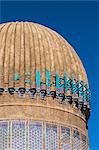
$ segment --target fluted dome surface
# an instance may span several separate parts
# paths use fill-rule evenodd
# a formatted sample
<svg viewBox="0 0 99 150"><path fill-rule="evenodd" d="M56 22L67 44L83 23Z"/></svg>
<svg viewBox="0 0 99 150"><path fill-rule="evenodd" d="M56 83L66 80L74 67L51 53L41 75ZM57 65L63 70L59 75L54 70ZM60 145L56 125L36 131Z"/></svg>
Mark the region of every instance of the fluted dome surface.
<svg viewBox="0 0 99 150"><path fill-rule="evenodd" d="M33 86L35 85L35 74L36 70L40 70L42 78L42 81L46 82L45 81L45 73L46 69L50 71L52 75L55 75L56 71L61 75L62 75L65 69L68 77L70 79L73 71L74 75L74 76L76 80L82 79L86 84L87 82L87 78L85 70L79 58L76 53L66 40L63 39L59 34L48 28L38 24L29 22L10 22L12 23L8 23L0 24L0 86L5 87L11 87L21 85L19 86L24 86L25 78L26 78L26 74L30 74L30 79ZM14 75L15 76L20 75L20 79L19 81L15 81Z"/></svg>
<svg viewBox="0 0 99 150"><path fill-rule="evenodd" d="M59 34L52 30L39 24L27 22L11 22L9 23L0 24L0 150L56 150L85 150L83 149L89 150L88 137L87 125L87 121L90 115L90 91L85 70L77 54L76 53L66 40L63 39Z"/></svg>

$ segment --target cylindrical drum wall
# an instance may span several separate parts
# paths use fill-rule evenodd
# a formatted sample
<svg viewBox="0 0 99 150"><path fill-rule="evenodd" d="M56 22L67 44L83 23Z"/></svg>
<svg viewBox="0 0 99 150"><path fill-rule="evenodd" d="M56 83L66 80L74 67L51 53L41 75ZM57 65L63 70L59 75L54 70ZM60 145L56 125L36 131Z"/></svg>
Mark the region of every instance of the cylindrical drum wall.
<svg viewBox="0 0 99 150"><path fill-rule="evenodd" d="M9 149L12 150L53 150L88 150L88 140L85 134L80 130L71 126L65 126L48 122L44 122L29 120L7 120L3 121L0 121L0 149L3 150Z"/></svg>
<svg viewBox="0 0 99 150"><path fill-rule="evenodd" d="M0 150L4 150L8 149L13 150L62 150L88 150L88 135L86 127L86 121L83 115L77 110L79 109L74 108L69 104L68 103L64 104L60 104L57 100L51 98L47 98L46 101L43 101L38 98L34 100L30 100L28 97L25 99L19 99L16 95L15 97L11 96L9 96L9 102L5 103L6 99L7 101L7 96L3 94L3 100L1 104L0 105ZM14 101L15 98L16 104Z"/></svg>

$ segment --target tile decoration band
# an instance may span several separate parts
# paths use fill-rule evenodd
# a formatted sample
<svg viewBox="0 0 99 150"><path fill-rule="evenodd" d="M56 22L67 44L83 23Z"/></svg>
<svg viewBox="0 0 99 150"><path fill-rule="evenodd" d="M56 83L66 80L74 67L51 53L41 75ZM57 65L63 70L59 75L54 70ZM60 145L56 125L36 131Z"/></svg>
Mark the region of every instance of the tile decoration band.
<svg viewBox="0 0 99 150"><path fill-rule="evenodd" d="M87 84L83 83L85 82L81 80L76 80L73 73L72 72L71 78L68 78L66 72L67 71L64 71L63 76L60 76L57 71L53 77L53 82L52 79L52 75L50 71L48 70L47 69L45 73L46 77L46 78L43 82L42 80L41 73L38 69L36 72L36 80L34 85L33 87L30 78L30 72L26 72L25 75L26 76L25 79L24 86L22 87L10 87L6 88L0 87L0 95L5 94L11 94L11 95L15 94L19 94L20 98L26 97L24 96L27 94L29 94L32 99L35 99L37 95L39 95L41 100L46 100L46 97L52 97L53 99L55 98L57 99L59 103L63 103L67 102L78 108L84 114L88 120L90 113L90 105L91 93L89 88ZM16 82L20 80L21 80L21 78L19 74L15 74L14 79ZM29 85L27 89L27 84Z"/></svg>

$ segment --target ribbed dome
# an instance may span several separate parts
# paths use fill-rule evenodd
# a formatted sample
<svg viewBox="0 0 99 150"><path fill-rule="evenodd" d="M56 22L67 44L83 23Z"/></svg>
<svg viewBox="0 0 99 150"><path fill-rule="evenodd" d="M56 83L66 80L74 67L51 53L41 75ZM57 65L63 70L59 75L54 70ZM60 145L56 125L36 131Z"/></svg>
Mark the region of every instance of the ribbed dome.
<svg viewBox="0 0 99 150"><path fill-rule="evenodd" d="M46 27L39 25L35 23L23 22L11 22L11 23L0 24L0 150L43 150L72 150L78 150L89 149L88 140L87 121L90 115L90 90L88 86L87 78L86 73L82 64L79 58L76 53L70 45L58 34L52 30Z"/></svg>
<svg viewBox="0 0 99 150"><path fill-rule="evenodd" d="M60 76L63 74L64 70L66 70L67 76L69 78L71 78L72 73L74 73L74 78L77 80L83 80L85 84L86 82L87 84L87 78L85 70L78 56L71 46L70 46L66 40L65 40L58 34L52 30L48 28L38 24L29 22L10 22L12 23L8 23L0 24L0 86L3 87L17 87L18 85L22 87L24 84L27 74L30 76L30 79L33 87L35 84L35 72L40 69L41 74L42 82L45 82L46 78L46 70L50 70L52 76L55 75L56 71L58 72ZM19 81L15 81L14 75L20 75L20 79Z"/></svg>

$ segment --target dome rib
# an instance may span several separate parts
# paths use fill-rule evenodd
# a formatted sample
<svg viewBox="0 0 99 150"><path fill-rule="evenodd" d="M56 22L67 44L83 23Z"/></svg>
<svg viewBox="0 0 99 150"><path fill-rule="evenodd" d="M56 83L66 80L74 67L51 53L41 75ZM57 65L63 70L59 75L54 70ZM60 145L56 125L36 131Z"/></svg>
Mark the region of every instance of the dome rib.
<svg viewBox="0 0 99 150"><path fill-rule="evenodd" d="M39 42L37 30L34 24L32 24L35 31L34 34L35 46L35 50L36 54L35 52L36 56L36 70L40 70L39 71L41 70L41 65L40 67L41 61L41 60L40 56L41 58L40 53L40 49L39 49L40 47L40 43Z"/></svg>
<svg viewBox="0 0 99 150"><path fill-rule="evenodd" d="M4 66L5 52L5 46L7 46L3 43L6 43L6 39L7 37L6 36L8 31L8 27L12 24L11 23L7 23L9 24L5 25L5 29L3 25L3 27L0 34L0 44L1 42L0 47L0 85L2 88L4 84L3 80L4 82L4 74L3 76L4 72Z"/></svg>
<svg viewBox="0 0 99 150"><path fill-rule="evenodd" d="M9 85L7 86L12 87L14 87L14 82L13 78L14 70L14 59L15 61L14 54L15 53L14 44L15 42L14 41L15 35L14 37L15 33L15 29L16 23L13 23L13 29L11 35L11 41L10 39L11 43L10 41L10 47L9 60Z"/></svg>
<svg viewBox="0 0 99 150"><path fill-rule="evenodd" d="M45 29L49 31L49 32L52 36L55 49L54 50L54 54L58 54L57 55L57 58L56 56L56 55L53 57L58 59L56 59L55 67L56 66L57 67L56 71L58 71L58 72L61 76L61 72L63 72L63 66L62 59L62 55L60 51L60 47L58 43L57 38L54 33L53 35L51 31L51 30L47 28Z"/></svg>
<svg viewBox="0 0 99 150"><path fill-rule="evenodd" d="M36 25L35 26L37 30L39 42L40 46L39 45L40 51L40 59L41 73L41 81L44 83L45 83L46 79L46 75L45 77L46 71L45 66L46 64L45 59L44 48L43 43L42 36L41 32L43 32L39 30L41 29ZM43 86L44 88L45 84L43 84Z"/></svg>
<svg viewBox="0 0 99 150"><path fill-rule="evenodd" d="M64 72L64 69L66 66L65 56L63 52L64 50L63 51L63 46L61 41L59 37L59 35L58 37L55 33L56 38L58 42L59 48L60 46L60 51L62 59L63 69L62 67L62 72Z"/></svg>
<svg viewBox="0 0 99 150"><path fill-rule="evenodd" d="M42 27L37 24L36 25L37 25L39 30L39 34L41 34L43 46L43 50L45 61L45 65L44 70L48 69L49 71L50 69L50 65L49 54L49 50L48 52L49 48L49 44L45 33L43 29L44 28L40 28ZM43 55L42 56L43 58ZM44 59L43 60L44 62Z"/></svg>
<svg viewBox="0 0 99 150"><path fill-rule="evenodd" d="M68 68L69 63L71 66L71 63L70 54L68 50L68 46L66 45L65 41L61 40L62 44L64 47L64 52L65 56L66 60L65 58L66 65L64 69L66 69L67 75L68 73L68 78L71 78L71 73L72 73L70 65Z"/></svg>
<svg viewBox="0 0 99 150"><path fill-rule="evenodd" d="M4 24L0 24L0 32L1 32L3 28L4 28L6 24L2 23Z"/></svg>
<svg viewBox="0 0 99 150"><path fill-rule="evenodd" d="M71 48L70 44L68 50L71 49L71 54L70 52L71 56L70 55L71 59L72 68L71 66L72 69L72 73L74 74L74 76L76 79L77 81L77 77L76 70L77 72L76 68L77 66L75 64L74 55L72 50L72 46Z"/></svg>
<svg viewBox="0 0 99 150"><path fill-rule="evenodd" d="M50 38L51 46L52 46L51 50L53 54L53 60L52 64L54 64L53 68L53 72L51 71L52 72L51 79L52 86L51 87L52 90L56 90L54 84L55 86L55 80L54 80L56 72L58 72L60 75L60 63L58 57L58 46L56 42L56 39L50 31L51 30L49 30L46 28L45 27L46 33L47 34L49 34Z"/></svg>
<svg viewBox="0 0 99 150"><path fill-rule="evenodd" d="M32 70L31 65L31 60L32 62L31 57L31 52L32 54L31 49L31 32L29 23L27 21L27 25L29 33L29 60L30 66L29 70L30 74L29 73L30 81L30 86L32 86L32 85L31 82L32 84L31 80L32 76L31 71ZM32 40L32 42L33 42L33 41ZM35 65L35 62L34 63Z"/></svg>
<svg viewBox="0 0 99 150"><path fill-rule="evenodd" d="M29 31L27 23L28 24L26 21L25 28L25 74L23 75L25 75L24 79L25 77L25 82L23 83L25 83L27 79L28 81L28 75L30 78L30 60L31 62L30 57L30 44L29 40L30 38L29 33L30 35ZM31 86L27 84L26 83L25 87L28 88L28 86Z"/></svg>
<svg viewBox="0 0 99 150"><path fill-rule="evenodd" d="M36 58L35 52L35 48L34 37L33 31L32 24L29 24L30 30L31 30L30 37L30 42L31 46L30 47L31 51L30 54L31 52L30 58L31 56L31 77L32 87L35 87L35 83L36 77L35 73L36 71L36 59L33 58Z"/></svg>
<svg viewBox="0 0 99 150"><path fill-rule="evenodd" d="M54 52L54 44L52 40L53 38L51 34L50 35L50 31L49 33L46 29L44 29L46 33L46 37L47 35L49 39L50 53L51 63L50 62L51 68L52 76L55 75L55 71L56 69L54 55L55 55Z"/></svg>
<svg viewBox="0 0 99 150"><path fill-rule="evenodd" d="M52 63L54 64L54 68L52 76L54 76L57 69L58 72L59 70L59 66L57 66L57 62L59 64L57 53L57 49L56 51L57 47L57 46L54 42L54 39L52 33L51 35L50 31L45 28L46 34L47 37L47 33L50 37L50 41L52 48L51 48L53 55L53 62ZM56 47L54 46L56 45Z"/></svg>
<svg viewBox="0 0 99 150"><path fill-rule="evenodd" d="M47 47L49 49L49 45L47 46L47 44L49 44L48 41L46 41L47 40L46 35L43 29L40 26L37 25L39 30L39 35L41 33L41 37L42 37L41 43L42 42L43 44L42 45L43 45L43 53L44 55L41 56L43 57L43 62L42 63L44 63L44 70L43 70L43 74L44 74L44 82L46 82L46 70L50 70L50 60L49 60L49 51L47 50ZM46 40L45 39L46 39ZM45 59L44 59L45 58Z"/></svg>
<svg viewBox="0 0 99 150"><path fill-rule="evenodd" d="M11 24L8 28L6 35L5 47L5 51L4 62L4 87L7 88L8 88L9 84L9 76L10 62L10 53L11 43L11 39L13 28L13 24Z"/></svg>
<svg viewBox="0 0 99 150"><path fill-rule="evenodd" d="M24 24L22 21L20 25L21 27L21 34L20 47L20 71L19 69L18 73L20 80L15 82L19 82L21 88L22 87L24 86L25 77L24 79L25 69L24 71L25 65L25 37L24 28ZM16 59L17 59L17 58L16 57ZM15 70L16 70L16 69L15 68ZM17 75L17 72L16 73Z"/></svg>

